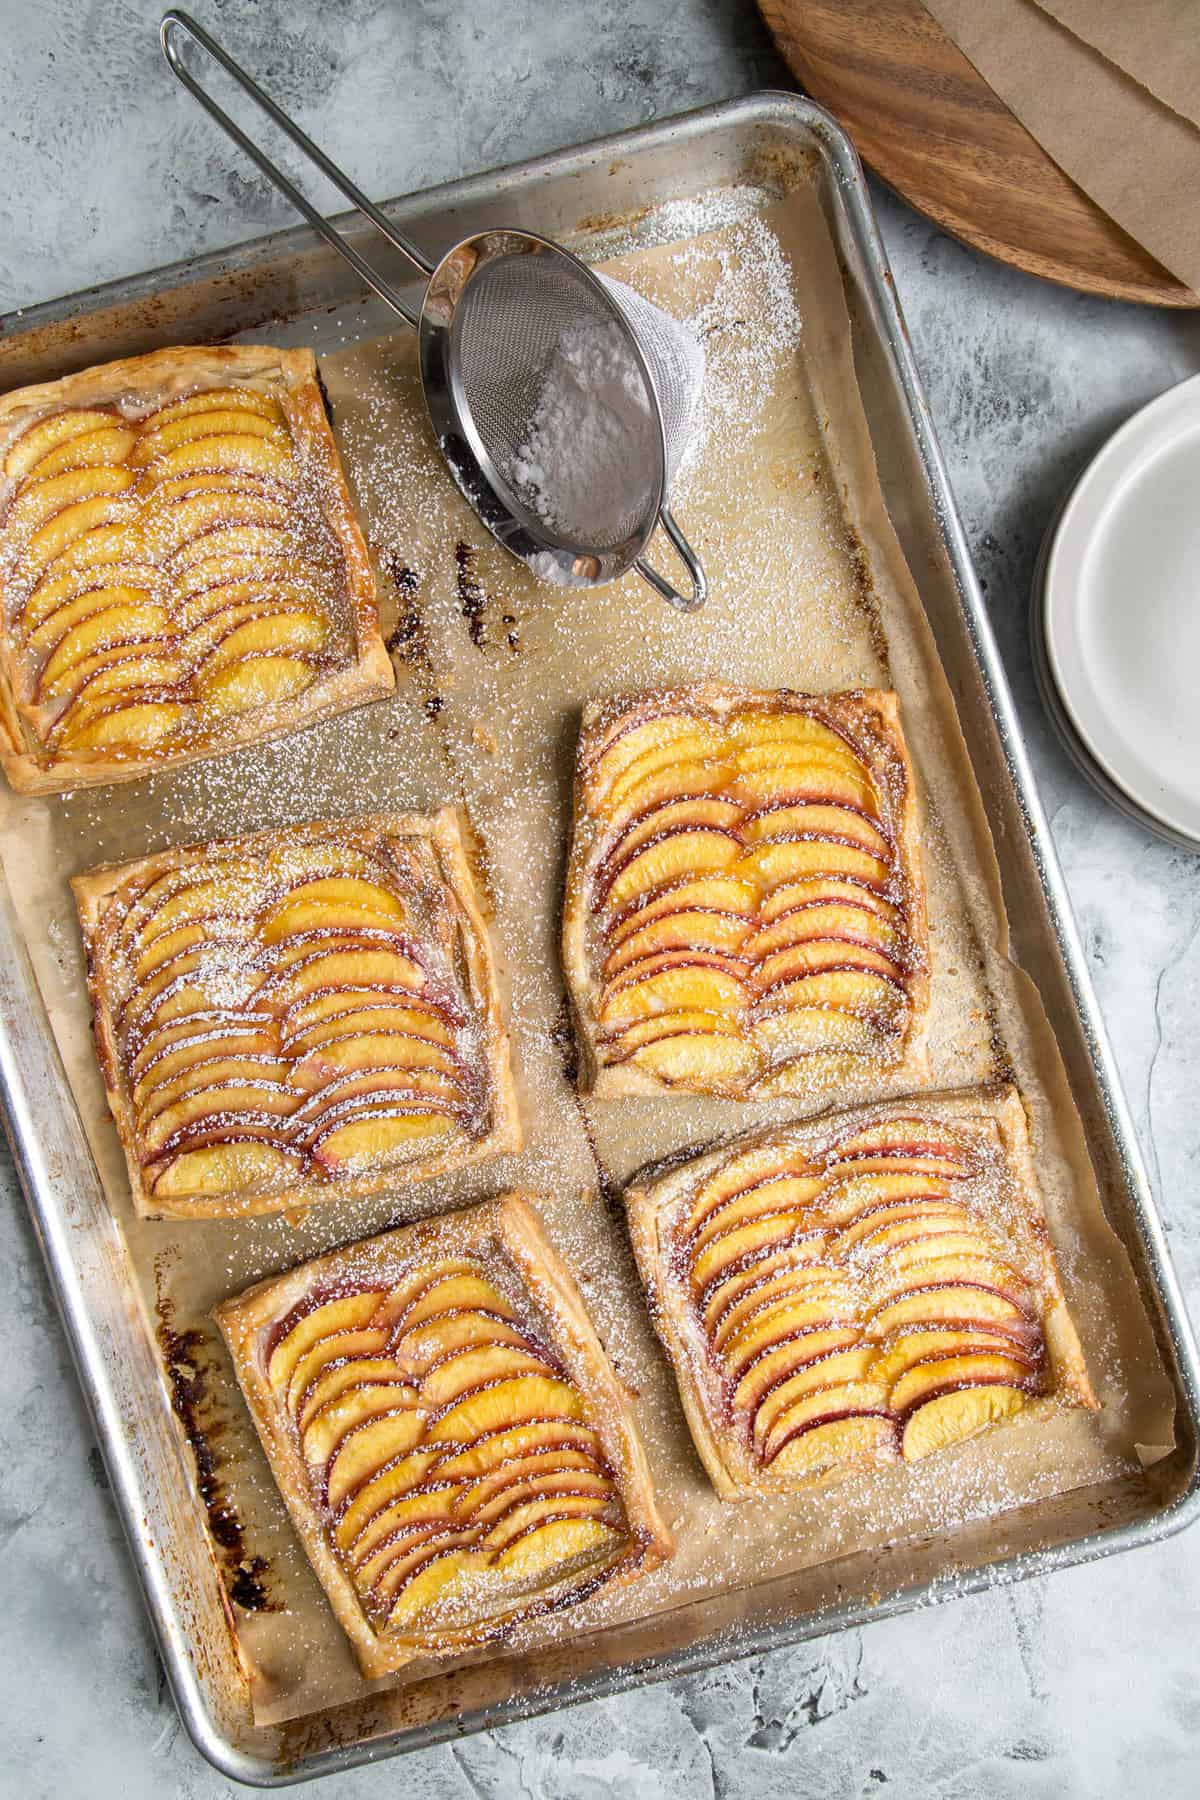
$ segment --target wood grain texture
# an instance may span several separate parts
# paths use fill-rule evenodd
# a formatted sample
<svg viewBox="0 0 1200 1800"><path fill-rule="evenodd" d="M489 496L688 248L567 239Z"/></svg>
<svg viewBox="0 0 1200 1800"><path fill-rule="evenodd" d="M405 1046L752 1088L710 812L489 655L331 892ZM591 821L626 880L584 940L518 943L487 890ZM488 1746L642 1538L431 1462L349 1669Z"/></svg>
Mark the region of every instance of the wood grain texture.
<svg viewBox="0 0 1200 1800"><path fill-rule="evenodd" d="M763 17L800 85L843 123L865 161L908 201L957 238L1023 270L1080 290L1114 298L1177 307L1197 307L1200 300L1109 218L1051 159L918 0L758 0Z"/></svg>

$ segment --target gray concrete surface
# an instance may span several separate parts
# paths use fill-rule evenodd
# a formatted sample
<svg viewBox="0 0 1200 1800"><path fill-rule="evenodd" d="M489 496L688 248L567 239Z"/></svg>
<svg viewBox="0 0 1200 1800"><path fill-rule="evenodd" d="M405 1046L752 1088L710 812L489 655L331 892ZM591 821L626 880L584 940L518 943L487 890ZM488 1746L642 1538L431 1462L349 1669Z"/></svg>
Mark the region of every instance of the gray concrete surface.
<svg viewBox="0 0 1200 1800"><path fill-rule="evenodd" d="M982 1797L1145 1797L1196 1792L1200 1763L1194 1648L1200 1640L1200 1532L1155 1549L473 1739L327 1783L344 1800L392 1796L760 1800L797 1796ZM1104 436L1144 400L1200 368L1200 319L1105 304L1036 283L962 249L880 190L883 231L1038 769L1100 996L1186 1288L1200 1299L1200 1046L1200 863L1105 810L1072 771L1051 737L1032 688L1025 619L1033 554L1059 497ZM787 78L746 0L631 0L601 8L586 0L196 1L205 18L372 193L386 196ZM28 1800L208 1800L234 1791L185 1742L164 1686L25 1212L6 1161L0 1203L0 1794ZM0 312L284 224L283 205L175 89L158 59L154 0L0 0Z"/></svg>

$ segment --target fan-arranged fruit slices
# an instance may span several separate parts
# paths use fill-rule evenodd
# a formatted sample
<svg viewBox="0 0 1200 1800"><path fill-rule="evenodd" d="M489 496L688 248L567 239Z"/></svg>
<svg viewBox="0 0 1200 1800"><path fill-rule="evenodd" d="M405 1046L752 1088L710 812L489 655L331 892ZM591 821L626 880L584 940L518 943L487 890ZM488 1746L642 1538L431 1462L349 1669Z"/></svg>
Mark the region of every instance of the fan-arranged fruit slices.
<svg viewBox="0 0 1200 1800"><path fill-rule="evenodd" d="M629 1400L590 1324L573 1279L543 1234L537 1214L522 1196L513 1195L353 1245L259 1286L220 1308L217 1315L272 1469L307 1552L367 1676L387 1673L418 1657L454 1654L539 1614L569 1606L610 1581L632 1578L670 1555L671 1543L658 1515Z"/></svg>
<svg viewBox="0 0 1200 1800"><path fill-rule="evenodd" d="M374 581L326 419L311 352L247 349L162 351L12 394L0 402L0 601L2 605L0 752L12 785L35 792L119 780L287 729L391 690L394 676L378 630Z"/></svg>
<svg viewBox="0 0 1200 1800"><path fill-rule="evenodd" d="M714 1485L725 1499L792 1489L853 1471L921 1459L1007 1419L1064 1404L1096 1405L1060 1285L1032 1166L1023 1105L1013 1089L876 1105L759 1133L685 1164L628 1196L631 1233L659 1332L673 1361L693 1437Z"/></svg>
<svg viewBox="0 0 1200 1800"><path fill-rule="evenodd" d="M214 1216L275 1210L415 1179L520 1145L508 1046L488 940L454 812L320 824L168 852L78 878L73 884L84 930L98 1052L140 1212L149 1216Z"/></svg>
<svg viewBox="0 0 1200 1800"><path fill-rule="evenodd" d="M883 1071L908 1085L926 1078L924 1031L928 984L924 892L919 863L914 785L893 694L863 691L821 697L709 685L639 694L588 706L578 752L574 825L564 922L564 958L583 1046L585 1083L602 1095L688 1091L742 1098L813 1094L877 1084Z"/></svg>

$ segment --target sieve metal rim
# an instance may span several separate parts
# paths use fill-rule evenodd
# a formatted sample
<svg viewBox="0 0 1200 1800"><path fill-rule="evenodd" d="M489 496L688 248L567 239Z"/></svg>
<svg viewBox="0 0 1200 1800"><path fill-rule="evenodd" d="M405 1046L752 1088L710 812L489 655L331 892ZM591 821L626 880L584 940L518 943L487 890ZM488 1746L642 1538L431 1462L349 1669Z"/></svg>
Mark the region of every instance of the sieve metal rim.
<svg viewBox="0 0 1200 1800"><path fill-rule="evenodd" d="M523 558L552 555L565 580L595 586L616 579L633 567L655 533L665 499L667 450L661 400L650 364L616 299L581 258L540 234L516 229L480 232L462 240L443 256L430 278L418 322L419 361L425 401L442 451L460 488L496 537ZM563 261L620 330L639 370L653 419L656 455L636 527L616 543L601 547L582 543L556 530L524 504L490 454L474 420L462 379L455 329L464 295L491 262L524 254Z"/></svg>

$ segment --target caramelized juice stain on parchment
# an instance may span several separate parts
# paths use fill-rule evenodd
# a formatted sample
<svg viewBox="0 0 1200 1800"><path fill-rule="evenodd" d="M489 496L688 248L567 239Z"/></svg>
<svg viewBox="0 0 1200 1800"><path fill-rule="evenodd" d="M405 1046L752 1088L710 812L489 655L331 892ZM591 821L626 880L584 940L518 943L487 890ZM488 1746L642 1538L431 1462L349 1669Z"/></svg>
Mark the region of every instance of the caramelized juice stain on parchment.
<svg viewBox="0 0 1200 1800"><path fill-rule="evenodd" d="M173 1249L167 1295L180 1333L253 1280L412 1216L520 1184L545 1192L545 1217L621 1375L639 1391L638 1415L664 1513L680 1541L675 1563L569 1614L573 1668L588 1666L581 1632L836 1557L950 1529L961 1519L1113 1476L1142 1444L1170 1443L1169 1394L1125 1258L1103 1220L1053 1045L1022 987L993 949L1005 936L994 865L940 669L883 508L856 392L837 261L813 192L805 187L770 215L774 236L756 219L625 259L614 268L705 330L718 397L742 396L711 419L703 451L676 495L676 510L706 561L713 598L699 616L674 613L636 579L580 595L536 587L489 537L460 499L431 445L409 338L393 337L326 358L323 368L344 459L375 560L400 682L395 697L289 738L113 792L82 793L58 805L5 797L5 861L69 1073L150 1308L156 1258ZM891 1471L829 1494L724 1510L702 1477L636 1281L620 1214L599 1200L646 1160L803 1108L797 1102L748 1105L691 1098L580 1104L563 1071L558 930L579 709L593 694L707 678L801 689L894 684L929 812L926 845L934 976L930 1047L936 1083L962 1086L1012 1065L1030 1103L1067 1290L1105 1411L1098 1420L1066 1417L1030 1438L1013 1428L900 1477ZM510 1005L527 1150L396 1195L321 1206L297 1218L165 1225L135 1221L92 1054L68 874L170 845L310 819L445 803L462 803L481 848ZM238 1615L259 1721L289 1719L363 1695L366 1688L291 1530L224 1363L230 1403L222 1473L251 1555L264 1558L283 1612ZM405 1721L502 1697L514 1673L488 1661L405 1698ZM528 1681L560 1670L561 1619L522 1630ZM798 339L785 328L788 305L802 317Z"/></svg>

